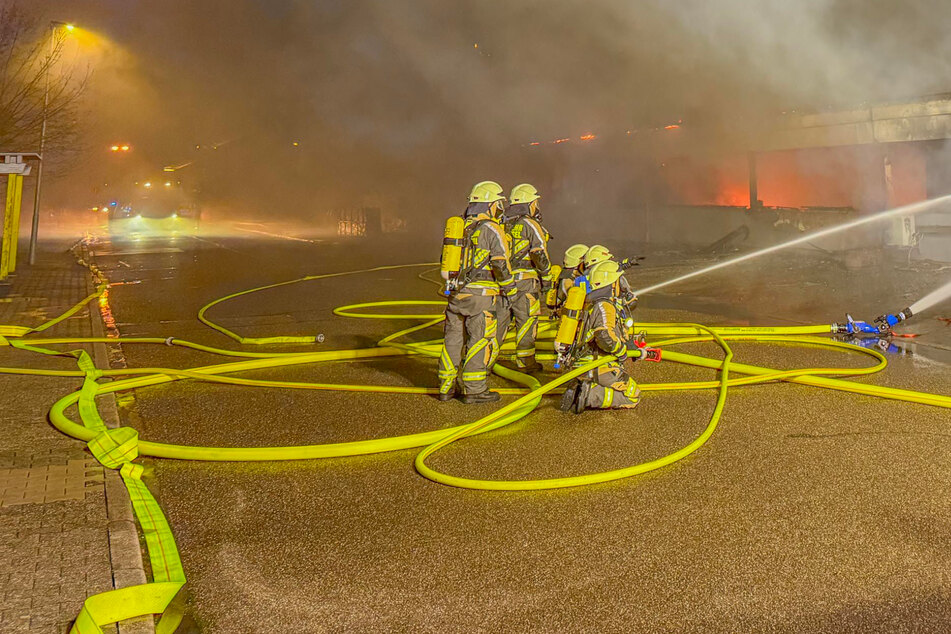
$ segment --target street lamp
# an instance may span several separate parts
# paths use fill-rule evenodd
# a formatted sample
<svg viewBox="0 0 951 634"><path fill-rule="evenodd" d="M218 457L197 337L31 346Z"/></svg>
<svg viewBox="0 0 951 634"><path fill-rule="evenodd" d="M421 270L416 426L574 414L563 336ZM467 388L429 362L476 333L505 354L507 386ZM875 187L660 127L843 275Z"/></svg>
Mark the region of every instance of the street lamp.
<svg viewBox="0 0 951 634"><path fill-rule="evenodd" d="M45 147L50 89L50 69L55 51L55 37L56 29L62 27L68 32L72 32L75 28L74 24L58 21L51 21L49 25L50 29L50 57L45 69L45 89L39 150L40 159L37 168L37 178L34 195L34 206L29 247L29 265L35 264L36 248L38 232L42 175L44 163L43 155Z"/></svg>

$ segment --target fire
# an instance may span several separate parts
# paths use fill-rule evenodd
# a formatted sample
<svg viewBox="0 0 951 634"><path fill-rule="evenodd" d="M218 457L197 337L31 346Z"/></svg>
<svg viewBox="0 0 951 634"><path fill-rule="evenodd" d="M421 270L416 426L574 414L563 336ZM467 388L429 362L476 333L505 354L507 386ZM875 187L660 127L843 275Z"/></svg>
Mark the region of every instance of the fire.
<svg viewBox="0 0 951 634"><path fill-rule="evenodd" d="M670 130L679 129L681 125L677 124L671 124L663 127L666 130Z"/></svg>
<svg viewBox="0 0 951 634"><path fill-rule="evenodd" d="M537 146L541 144L540 142L534 141L529 143L530 146Z"/></svg>
<svg viewBox="0 0 951 634"><path fill-rule="evenodd" d="M596 134L590 134L590 133L580 137L580 140L585 141L591 140L596 138Z"/></svg>
<svg viewBox="0 0 951 634"><path fill-rule="evenodd" d="M570 138L561 138L553 141L553 143L558 144L570 141Z"/></svg>

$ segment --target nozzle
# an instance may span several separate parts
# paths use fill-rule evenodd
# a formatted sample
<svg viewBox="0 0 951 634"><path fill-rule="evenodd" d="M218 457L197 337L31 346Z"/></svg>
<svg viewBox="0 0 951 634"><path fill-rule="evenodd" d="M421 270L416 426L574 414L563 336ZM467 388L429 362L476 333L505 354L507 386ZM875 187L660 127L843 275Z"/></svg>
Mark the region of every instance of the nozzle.
<svg viewBox="0 0 951 634"><path fill-rule="evenodd" d="M645 256L632 256L622 260L619 264L619 270L623 271L635 266L639 265L641 260L645 259Z"/></svg>
<svg viewBox="0 0 951 634"><path fill-rule="evenodd" d="M874 320L877 325L880 332L885 333L889 333L895 325L911 317L913 314L910 308L907 307L894 314L885 314L881 315Z"/></svg>

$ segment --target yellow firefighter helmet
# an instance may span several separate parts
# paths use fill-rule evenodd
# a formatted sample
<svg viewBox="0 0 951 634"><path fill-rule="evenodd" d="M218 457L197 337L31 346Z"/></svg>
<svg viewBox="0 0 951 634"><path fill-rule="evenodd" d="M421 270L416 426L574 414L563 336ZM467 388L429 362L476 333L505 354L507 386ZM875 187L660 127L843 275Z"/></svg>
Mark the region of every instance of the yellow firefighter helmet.
<svg viewBox="0 0 951 634"><path fill-rule="evenodd" d="M521 204L530 203L541 198L537 190L533 185L527 183L523 183L514 187L511 192L509 199L510 204Z"/></svg>
<svg viewBox="0 0 951 634"><path fill-rule="evenodd" d="M502 186L493 181L482 181L474 186L471 191L469 198L470 203L480 202L491 203L505 199Z"/></svg>
<svg viewBox="0 0 951 634"><path fill-rule="evenodd" d="M588 282L592 290L597 290L614 284L621 277L622 273L617 262L608 260L596 264L587 274Z"/></svg>
<svg viewBox="0 0 951 634"><path fill-rule="evenodd" d="M611 259L612 255L608 249L602 245L594 245L588 249L583 258L584 269L588 269L601 262Z"/></svg>
<svg viewBox="0 0 951 634"><path fill-rule="evenodd" d="M588 246L583 244L574 244L565 251L563 263L565 269L569 269L577 267L581 263L584 256L588 250Z"/></svg>

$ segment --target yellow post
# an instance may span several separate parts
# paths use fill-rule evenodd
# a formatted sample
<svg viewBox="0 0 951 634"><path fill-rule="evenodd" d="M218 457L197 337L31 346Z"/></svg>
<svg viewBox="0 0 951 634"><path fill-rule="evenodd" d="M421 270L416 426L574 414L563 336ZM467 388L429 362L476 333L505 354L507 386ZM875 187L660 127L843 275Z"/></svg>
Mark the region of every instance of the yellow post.
<svg viewBox="0 0 951 634"><path fill-rule="evenodd" d="M23 174L13 174L12 176L14 183L14 194L13 213L11 237L9 262L8 266L10 274L16 271L19 228L22 202Z"/></svg>
<svg viewBox="0 0 951 634"><path fill-rule="evenodd" d="M0 242L0 280L5 279L9 273L10 247L13 219L13 210L16 196L14 174L9 174L8 178L3 222L2 239Z"/></svg>

